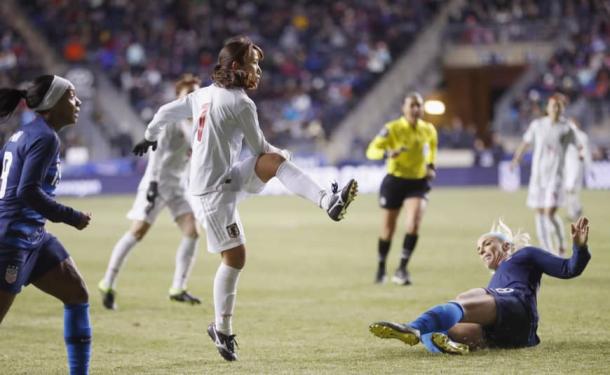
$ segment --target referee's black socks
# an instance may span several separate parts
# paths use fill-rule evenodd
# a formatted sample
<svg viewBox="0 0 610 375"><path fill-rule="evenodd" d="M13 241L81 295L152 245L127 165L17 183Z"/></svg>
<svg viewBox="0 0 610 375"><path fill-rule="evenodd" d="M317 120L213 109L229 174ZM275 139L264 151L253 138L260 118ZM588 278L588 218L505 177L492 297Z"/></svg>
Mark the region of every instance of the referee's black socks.
<svg viewBox="0 0 610 375"><path fill-rule="evenodd" d="M406 234L403 243L403 248L399 268L401 269L405 269L416 246L418 238L418 234Z"/></svg>
<svg viewBox="0 0 610 375"><path fill-rule="evenodd" d="M379 239L378 244L378 255L379 267L381 267L385 268L386 260L388 254L391 246L391 240L387 240Z"/></svg>

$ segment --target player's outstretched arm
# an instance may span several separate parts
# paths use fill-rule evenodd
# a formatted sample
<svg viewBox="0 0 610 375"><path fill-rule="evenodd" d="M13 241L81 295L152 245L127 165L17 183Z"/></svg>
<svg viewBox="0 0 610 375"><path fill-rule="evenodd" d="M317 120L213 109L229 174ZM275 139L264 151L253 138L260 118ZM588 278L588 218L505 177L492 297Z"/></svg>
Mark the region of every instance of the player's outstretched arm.
<svg viewBox="0 0 610 375"><path fill-rule="evenodd" d="M151 146L154 152L157 148L157 141L149 141L145 139L143 139L135 145L132 151L134 155L138 156L142 156L147 153L148 150Z"/></svg>
<svg viewBox="0 0 610 375"><path fill-rule="evenodd" d="M526 142L522 142L518 147L514 154L513 158L511 162L511 167L513 168L519 165L523 156L523 155L527 150L530 144Z"/></svg>
<svg viewBox="0 0 610 375"><path fill-rule="evenodd" d="M558 257L540 249L533 249L536 251L530 251L530 259L532 263L544 273L557 278L567 279L575 277L581 274L586 267L591 257L587 246L589 229L588 222L588 218L582 217L576 223L571 224L571 233L573 241L573 252L571 257L567 259Z"/></svg>
<svg viewBox="0 0 610 375"><path fill-rule="evenodd" d="M135 155L140 156L144 155L151 146L156 151L158 137L165 127L171 123L182 121L193 117L191 102L191 94L188 95L161 106L151 121L148 125L143 139L135 145L132 151Z"/></svg>

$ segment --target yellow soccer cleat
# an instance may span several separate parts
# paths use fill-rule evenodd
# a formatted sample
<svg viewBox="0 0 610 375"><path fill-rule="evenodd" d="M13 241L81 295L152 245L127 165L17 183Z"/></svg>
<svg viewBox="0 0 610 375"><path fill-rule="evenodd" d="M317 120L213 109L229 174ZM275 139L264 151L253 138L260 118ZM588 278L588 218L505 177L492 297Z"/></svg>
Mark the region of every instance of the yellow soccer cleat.
<svg viewBox="0 0 610 375"><path fill-rule="evenodd" d="M451 340L446 334L440 333L433 333L431 339L435 346L444 353L458 355L464 355L469 353L469 349L468 345L456 342Z"/></svg>
<svg viewBox="0 0 610 375"><path fill-rule="evenodd" d="M419 332L405 324L404 324L381 321L370 324L369 328L370 332L374 335L380 338L386 339L390 338L399 340L410 346L417 345L420 341L419 336Z"/></svg>

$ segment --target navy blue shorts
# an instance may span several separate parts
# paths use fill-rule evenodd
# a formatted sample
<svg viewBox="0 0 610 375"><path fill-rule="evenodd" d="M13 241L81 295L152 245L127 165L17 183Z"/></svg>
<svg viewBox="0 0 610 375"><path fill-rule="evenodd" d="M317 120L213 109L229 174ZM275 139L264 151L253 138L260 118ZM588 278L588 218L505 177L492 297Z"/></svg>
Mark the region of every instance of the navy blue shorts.
<svg viewBox="0 0 610 375"><path fill-rule="evenodd" d="M418 179L409 179L401 178L388 174L384 178L381 184L380 191L380 197L379 202L381 207L387 209L397 209L403 206L404 199L416 197L427 199L427 193L431 190L429 182L426 178Z"/></svg>
<svg viewBox="0 0 610 375"><path fill-rule="evenodd" d="M537 342L533 343L532 337L536 337L536 324L533 322L527 306L519 292L511 288L486 288L487 293L494 297L496 304L496 323L492 326L484 327L484 332L489 346L500 348L521 348L535 345Z"/></svg>
<svg viewBox="0 0 610 375"><path fill-rule="evenodd" d="M46 233L43 241L37 248L26 250L4 249L0 248L0 290L8 292L12 294L18 294L23 287L35 281L43 275L55 267L70 256L67 251L54 235Z"/></svg>

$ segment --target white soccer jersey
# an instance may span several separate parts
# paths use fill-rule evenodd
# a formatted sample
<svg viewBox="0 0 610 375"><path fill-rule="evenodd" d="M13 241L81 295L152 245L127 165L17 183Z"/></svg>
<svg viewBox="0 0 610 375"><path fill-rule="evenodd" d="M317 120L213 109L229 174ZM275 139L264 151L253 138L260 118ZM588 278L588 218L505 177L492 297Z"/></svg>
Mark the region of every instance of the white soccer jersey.
<svg viewBox="0 0 610 375"><path fill-rule="evenodd" d="M556 185L563 183L563 176L566 150L570 144L576 144L575 134L574 131L575 127L568 119L561 117L555 125L550 118L547 116L533 120L523 138L524 141L534 146L532 161L530 181L530 188L546 188L550 185Z"/></svg>
<svg viewBox="0 0 610 375"><path fill-rule="evenodd" d="M185 191L183 183L183 179L185 174L190 157L191 139L191 121L178 121L168 124L159 135L157 147L156 151L151 152L146 170L138 188L141 189L147 189L149 185L150 181L157 181L160 194L166 199L170 199L174 196L184 196Z"/></svg>
<svg viewBox="0 0 610 375"><path fill-rule="evenodd" d="M150 141L156 140L163 128L174 122L192 118L193 126L192 156L189 179L189 192L194 195L200 195L214 191L221 191L224 183L228 182L231 167L237 162L241 151L243 138L251 149L254 155L259 155L265 152L273 152L275 148L267 143L259 126L255 104L247 95L243 89L225 89L213 84L197 90L184 97L169 103L160 108L148 126L144 137Z"/></svg>
<svg viewBox="0 0 610 375"><path fill-rule="evenodd" d="M592 158L589 146L589 142L587 134L576 127L575 132L577 142L581 148L580 152L577 145L571 145L566 149L565 172L565 186L567 190L579 190L583 186L585 172L587 168L589 168L592 162Z"/></svg>

